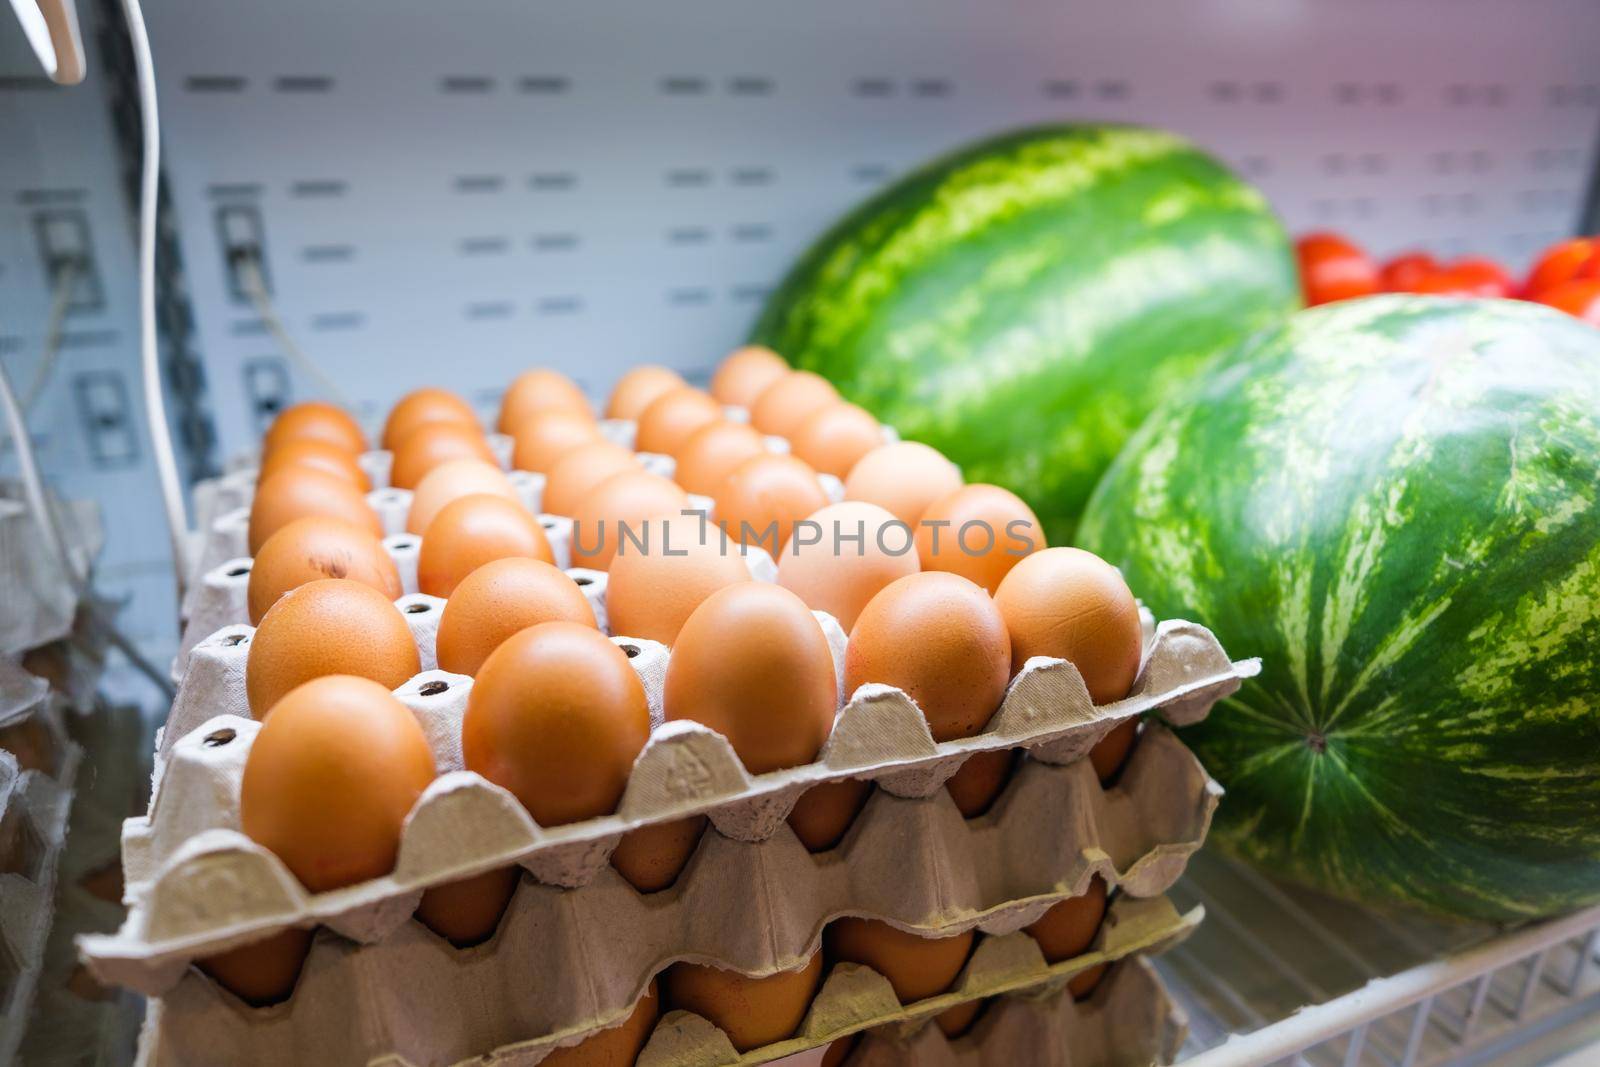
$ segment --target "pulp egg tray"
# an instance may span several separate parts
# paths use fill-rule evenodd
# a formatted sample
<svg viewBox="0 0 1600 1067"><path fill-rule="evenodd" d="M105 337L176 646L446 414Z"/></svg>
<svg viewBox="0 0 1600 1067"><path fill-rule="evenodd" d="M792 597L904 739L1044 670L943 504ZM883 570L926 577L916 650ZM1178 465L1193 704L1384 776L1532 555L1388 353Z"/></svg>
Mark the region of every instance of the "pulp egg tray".
<svg viewBox="0 0 1600 1067"><path fill-rule="evenodd" d="M56 702L44 680L31 675L9 659L0 656L0 1062L8 1062L15 1051L13 1043L20 1040L42 967L53 906L59 859L65 840L74 780L82 751L66 737ZM15 744L24 758L2 746Z"/></svg>
<svg viewBox="0 0 1600 1067"><path fill-rule="evenodd" d="M195 971L152 1007L142 1043L141 1062L158 1065L249 1064L536 1064L555 1047L571 1045L626 1018L652 978L680 953L638 973L608 975L592 955L601 944L648 935L628 909L615 910L604 928L589 925L562 904L546 911L530 900L526 880L493 942L459 953L415 923L379 946L357 946L321 929L292 999L271 1008L248 1009ZM641 1067L693 1067L766 1062L864 1030L894 1025L909 1030L957 1004L1027 989L1047 995L1089 967L1167 948L1187 937L1204 913L1199 908L1180 916L1167 899L1116 896L1092 948L1078 957L1049 966L1029 935L1011 927L982 937L950 992L901 1006L886 978L864 965L838 964L826 975L796 1036L740 1055L717 1026L690 1011L671 1011L661 1017L639 1059ZM705 902L717 912L704 918L708 924L749 913L747 901L725 895ZM785 964L793 967L819 948L821 923L799 934ZM1086 1004L1117 1001L1119 965ZM986 923L972 917L920 929L944 936ZM615 998L598 997L590 985L609 977ZM599 885L563 895L571 900L616 889ZM757 966L746 973L771 974L783 966Z"/></svg>

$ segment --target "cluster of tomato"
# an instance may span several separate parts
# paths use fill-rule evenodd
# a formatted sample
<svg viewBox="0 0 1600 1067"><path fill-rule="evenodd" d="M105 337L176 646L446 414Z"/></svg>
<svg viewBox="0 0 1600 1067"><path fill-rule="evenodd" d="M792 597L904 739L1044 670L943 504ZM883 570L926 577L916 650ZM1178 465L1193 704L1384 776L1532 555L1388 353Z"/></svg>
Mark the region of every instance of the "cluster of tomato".
<svg viewBox="0 0 1600 1067"><path fill-rule="evenodd" d="M1383 292L1400 292L1523 299L1555 307L1595 325L1600 325L1600 237L1578 237L1554 244L1541 255L1525 280L1519 281L1488 257L1469 256L1442 263L1423 251L1402 254L1380 264L1357 245L1336 233L1318 232L1303 236L1297 243L1297 254L1306 304L1311 306Z"/></svg>

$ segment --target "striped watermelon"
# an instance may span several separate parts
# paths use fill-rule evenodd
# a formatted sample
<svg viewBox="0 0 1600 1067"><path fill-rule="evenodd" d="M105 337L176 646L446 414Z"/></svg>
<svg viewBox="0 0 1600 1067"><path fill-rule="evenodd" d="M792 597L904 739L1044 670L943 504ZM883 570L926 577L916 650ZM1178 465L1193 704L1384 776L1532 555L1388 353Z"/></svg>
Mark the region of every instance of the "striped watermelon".
<svg viewBox="0 0 1600 1067"><path fill-rule="evenodd" d="M999 483L1029 500L1054 541L1066 538L1100 474L1158 399L1194 375L1200 363L1299 306L1298 282L1289 243L1261 195L1193 145L1167 132L1126 126L1072 125L1028 129L977 144L909 174L849 214L811 248L772 296L754 329L754 340L833 380L845 394L913 438L935 445L963 466L968 480Z"/></svg>
<svg viewBox="0 0 1600 1067"><path fill-rule="evenodd" d="M1202 618L1232 650L1264 656L1263 676L1184 736L1228 791L1219 831L1223 840L1255 863L1343 895L1498 921L1540 916L1600 901L1600 331L1542 307L1507 301L1384 296L1310 309L1248 344L1240 359L1190 399L1158 410L1111 467L1084 515L1082 542L1119 566L1159 617Z"/></svg>

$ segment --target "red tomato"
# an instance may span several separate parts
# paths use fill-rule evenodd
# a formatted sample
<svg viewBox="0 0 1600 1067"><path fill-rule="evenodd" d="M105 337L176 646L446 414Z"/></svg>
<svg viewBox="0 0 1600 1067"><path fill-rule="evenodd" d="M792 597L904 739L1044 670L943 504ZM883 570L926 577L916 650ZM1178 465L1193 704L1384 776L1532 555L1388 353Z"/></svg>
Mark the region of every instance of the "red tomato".
<svg viewBox="0 0 1600 1067"><path fill-rule="evenodd" d="M1378 272L1370 258L1359 248L1343 238L1331 233L1320 232L1302 236L1296 247L1305 301L1310 306L1372 294L1379 290Z"/></svg>
<svg viewBox="0 0 1600 1067"><path fill-rule="evenodd" d="M1600 277L1575 279L1558 284L1543 291L1538 301L1566 312L1593 325L1600 326Z"/></svg>
<svg viewBox="0 0 1600 1067"><path fill-rule="evenodd" d="M1600 277L1600 240L1593 238L1574 238L1556 244L1545 250L1530 273L1525 292L1530 299L1538 299L1543 292L1576 278L1587 277Z"/></svg>
<svg viewBox="0 0 1600 1067"><path fill-rule="evenodd" d="M1389 292L1414 292L1422 279L1438 270L1438 263L1430 253L1414 252L1392 258L1382 267L1381 278L1382 288Z"/></svg>
<svg viewBox="0 0 1600 1067"><path fill-rule="evenodd" d="M1511 278L1499 265L1484 257L1465 257L1443 265L1435 272L1422 278L1415 288L1416 292L1443 295L1489 297L1508 297L1514 288Z"/></svg>

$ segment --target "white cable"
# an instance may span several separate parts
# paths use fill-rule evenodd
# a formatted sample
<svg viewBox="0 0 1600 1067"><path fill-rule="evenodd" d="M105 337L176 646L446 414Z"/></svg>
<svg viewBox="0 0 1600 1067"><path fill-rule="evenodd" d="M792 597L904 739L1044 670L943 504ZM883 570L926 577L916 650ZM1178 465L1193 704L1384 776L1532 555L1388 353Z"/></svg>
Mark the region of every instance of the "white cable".
<svg viewBox="0 0 1600 1067"><path fill-rule="evenodd" d="M78 273L78 261L73 257L62 259L55 273L55 291L42 356L28 389L21 399L21 410L25 417L31 411L47 382L59 354L63 337L66 314Z"/></svg>
<svg viewBox="0 0 1600 1067"><path fill-rule="evenodd" d="M275 310L259 267L259 258L254 255L239 255L234 260L234 266L242 287L253 303L259 315L293 362L316 381L330 400L347 409L351 406L338 387L326 373L310 359L291 337Z"/></svg>
<svg viewBox="0 0 1600 1067"><path fill-rule="evenodd" d="M171 542L178 595L181 602L188 570L188 525L182 489L166 417L155 319L155 253L159 167L159 124L153 61L139 0L121 0L131 41L138 87L142 133L142 160L139 195L138 262L141 366L147 429L157 470Z"/></svg>

